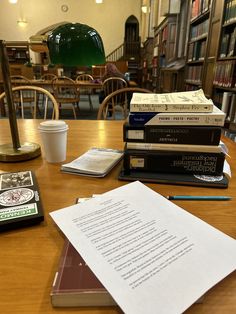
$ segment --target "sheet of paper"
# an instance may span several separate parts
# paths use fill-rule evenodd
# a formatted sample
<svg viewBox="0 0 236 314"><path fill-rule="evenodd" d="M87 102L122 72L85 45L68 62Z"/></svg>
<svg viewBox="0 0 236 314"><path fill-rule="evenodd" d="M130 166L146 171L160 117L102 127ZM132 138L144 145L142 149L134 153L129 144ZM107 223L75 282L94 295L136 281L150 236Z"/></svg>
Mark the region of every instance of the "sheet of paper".
<svg viewBox="0 0 236 314"><path fill-rule="evenodd" d="M82 256L92 270L107 289L125 313L143 314L156 313L160 314L181 313L213 286L236 268L236 241L197 218L139 182L137 181L113 190L83 203L52 212L51 216Z"/></svg>

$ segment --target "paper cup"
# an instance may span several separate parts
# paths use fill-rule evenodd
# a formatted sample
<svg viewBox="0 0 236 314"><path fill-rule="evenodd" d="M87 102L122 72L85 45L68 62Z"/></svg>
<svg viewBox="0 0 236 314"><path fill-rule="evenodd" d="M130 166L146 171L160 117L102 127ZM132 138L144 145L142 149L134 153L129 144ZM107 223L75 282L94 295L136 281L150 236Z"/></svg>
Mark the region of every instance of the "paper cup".
<svg viewBox="0 0 236 314"><path fill-rule="evenodd" d="M48 162L53 163L61 162L65 160L66 158L67 138L67 134L68 126L64 121L60 120L49 120L40 123L39 128L38 128L41 135L44 151L45 157Z"/></svg>

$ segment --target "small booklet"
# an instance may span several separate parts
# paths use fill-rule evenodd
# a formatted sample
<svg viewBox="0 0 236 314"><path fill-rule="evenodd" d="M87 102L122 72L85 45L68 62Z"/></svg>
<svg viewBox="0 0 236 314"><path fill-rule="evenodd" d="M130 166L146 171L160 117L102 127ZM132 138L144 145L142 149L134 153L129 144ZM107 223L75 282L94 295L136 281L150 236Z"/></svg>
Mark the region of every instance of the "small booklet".
<svg viewBox="0 0 236 314"><path fill-rule="evenodd" d="M92 148L78 158L69 163L61 165L61 171L63 172L81 175L97 177L103 177L108 174L109 171L122 159L123 155L123 151L119 150L104 148Z"/></svg>

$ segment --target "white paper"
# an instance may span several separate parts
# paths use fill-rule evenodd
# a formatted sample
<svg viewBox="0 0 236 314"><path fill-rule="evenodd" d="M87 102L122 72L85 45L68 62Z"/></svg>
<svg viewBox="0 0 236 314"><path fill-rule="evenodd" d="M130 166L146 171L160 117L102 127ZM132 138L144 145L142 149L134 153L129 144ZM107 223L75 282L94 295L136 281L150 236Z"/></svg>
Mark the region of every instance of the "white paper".
<svg viewBox="0 0 236 314"><path fill-rule="evenodd" d="M52 212L51 216L82 256L88 265L110 293L126 314L151 314L156 313L160 314L181 313L185 310L208 290L236 268L236 241L197 218L139 182L136 181L76 205Z"/></svg>

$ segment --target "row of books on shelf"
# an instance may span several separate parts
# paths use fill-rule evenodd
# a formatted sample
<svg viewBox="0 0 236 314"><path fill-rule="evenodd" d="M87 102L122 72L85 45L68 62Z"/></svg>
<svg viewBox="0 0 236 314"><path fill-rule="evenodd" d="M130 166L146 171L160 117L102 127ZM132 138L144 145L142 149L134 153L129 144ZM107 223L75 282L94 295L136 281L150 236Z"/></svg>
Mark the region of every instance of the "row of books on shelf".
<svg viewBox="0 0 236 314"><path fill-rule="evenodd" d="M208 19L197 25L193 25L191 28L190 35L191 41L196 40L205 36L207 36L208 31L209 27L209 21Z"/></svg>
<svg viewBox="0 0 236 314"><path fill-rule="evenodd" d="M198 64L194 65L188 65L186 73L186 80L190 81L190 82L199 84L201 82L201 78L202 74L203 66L202 64Z"/></svg>
<svg viewBox="0 0 236 314"><path fill-rule="evenodd" d="M234 21L236 21L236 1L234 0L226 0L226 8L224 18L224 23L230 23Z"/></svg>
<svg viewBox="0 0 236 314"><path fill-rule="evenodd" d="M220 57L222 58L227 57L231 57L236 55L236 25L232 30L228 32L223 34L221 41L220 48Z"/></svg>
<svg viewBox="0 0 236 314"><path fill-rule="evenodd" d="M236 87L236 68L235 63L236 65L236 60L229 60L225 61L218 61L215 66L215 73L213 81L213 85L221 86L223 87L232 88Z"/></svg>
<svg viewBox="0 0 236 314"><path fill-rule="evenodd" d="M211 2L211 0L194 0L192 1L191 14L191 19L195 19L195 18L209 10Z"/></svg>
<svg viewBox="0 0 236 314"><path fill-rule="evenodd" d="M200 60L203 60L205 56L206 50L206 41L204 40L200 41L192 42L189 44L188 55L188 62Z"/></svg>

